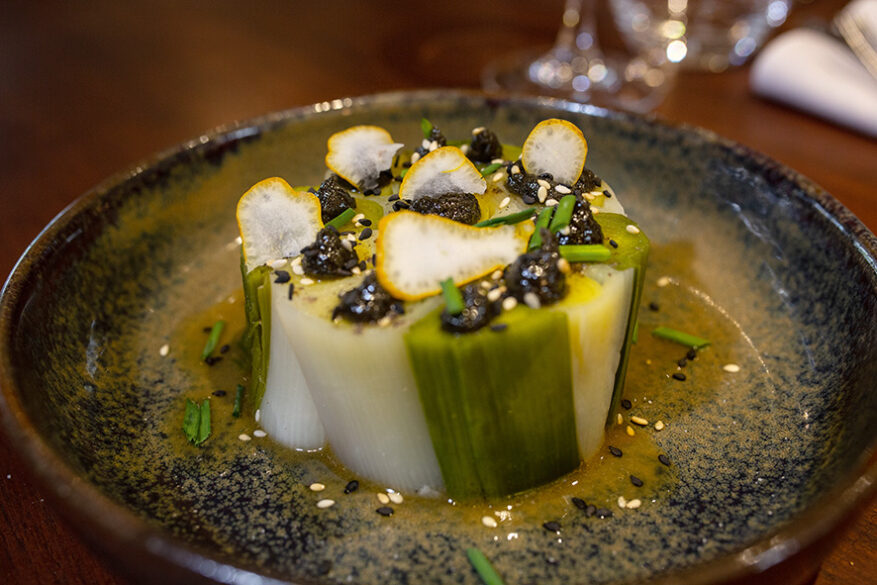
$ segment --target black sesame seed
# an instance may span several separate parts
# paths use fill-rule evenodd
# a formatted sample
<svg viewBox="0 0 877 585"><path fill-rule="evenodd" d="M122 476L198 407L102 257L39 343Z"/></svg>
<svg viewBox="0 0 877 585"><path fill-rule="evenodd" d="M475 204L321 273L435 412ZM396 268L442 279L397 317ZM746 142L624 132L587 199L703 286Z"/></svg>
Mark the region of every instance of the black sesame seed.
<svg viewBox="0 0 877 585"><path fill-rule="evenodd" d="M394 512L393 508L392 508L388 506L382 506L376 510L377 513L381 515L386 517L391 516Z"/></svg>
<svg viewBox="0 0 877 585"><path fill-rule="evenodd" d="M391 202L398 201L400 198L398 194L394 194L388 197L388 202Z"/></svg>
<svg viewBox="0 0 877 585"><path fill-rule="evenodd" d="M358 265L358 267L361 271L365 271L367 268L367 264L365 260L361 260Z"/></svg>
<svg viewBox="0 0 877 585"><path fill-rule="evenodd" d="M367 227L363 229L358 238L360 241L365 240L371 237L373 232L371 228Z"/></svg>
<svg viewBox="0 0 877 585"><path fill-rule="evenodd" d="M609 241L610 245L614 248L618 248L618 243L615 241L611 239Z"/></svg>
<svg viewBox="0 0 877 585"><path fill-rule="evenodd" d="M592 505L588 505L586 509L585 510L585 516L590 518L594 516L597 510L596 506Z"/></svg>
<svg viewBox="0 0 877 585"><path fill-rule="evenodd" d="M628 410L632 408L632 404L630 400L626 399L622 399L621 402L621 406L626 409Z"/></svg>
<svg viewBox="0 0 877 585"><path fill-rule="evenodd" d="M604 508L600 508L596 510L596 515L600 518L606 518L611 517L613 516L613 512L611 510Z"/></svg>
<svg viewBox="0 0 877 585"><path fill-rule="evenodd" d="M212 393L214 396L221 397L225 396L228 393L224 390L217 390Z"/></svg>
<svg viewBox="0 0 877 585"><path fill-rule="evenodd" d="M208 356L204 361L208 366L212 366L222 360L222 357L218 356Z"/></svg>
<svg viewBox="0 0 877 585"><path fill-rule="evenodd" d="M376 254L373 254L371 257L371 261L372 265L376 265Z"/></svg>
<svg viewBox="0 0 877 585"><path fill-rule="evenodd" d="M587 503L582 499L577 497L572 497L571 500L574 505L579 509L582 510L586 510L588 507Z"/></svg>
<svg viewBox="0 0 877 585"><path fill-rule="evenodd" d="M611 198L612 196L610 191L606 190L607 191L603 191L603 195L607 198Z"/></svg>
<svg viewBox="0 0 877 585"><path fill-rule="evenodd" d="M364 218L359 220L359 224L363 226L370 226L372 225L372 221Z"/></svg>
<svg viewBox="0 0 877 585"><path fill-rule="evenodd" d="M288 292L288 300L292 300L294 292L294 283L290 283L289 285Z"/></svg>
<svg viewBox="0 0 877 585"><path fill-rule="evenodd" d="M203 332L207 333L211 333L212 331L212 326L208 326L203 328Z"/></svg>
<svg viewBox="0 0 877 585"><path fill-rule="evenodd" d="M359 482L356 480L350 480L352 481L348 482L344 489L344 494L349 494L355 491L359 488Z"/></svg>
<svg viewBox="0 0 877 585"><path fill-rule="evenodd" d="M499 324L494 324L490 326L490 329L495 332L500 332L504 331L508 328L508 324L504 323L497 323Z"/></svg>
<svg viewBox="0 0 877 585"><path fill-rule="evenodd" d="M223 354L227 353L230 349L230 345L228 344L224 344L224 345L220 347L220 353Z"/></svg>
<svg viewBox="0 0 877 585"><path fill-rule="evenodd" d="M611 454L616 457L622 457L623 453L621 449L618 448L613 446L609 446L608 448Z"/></svg>
<svg viewBox="0 0 877 585"><path fill-rule="evenodd" d="M275 272L276 276L274 282L280 284L284 283L289 282L291 277L288 271L282 270L278 270Z"/></svg>
<svg viewBox="0 0 877 585"><path fill-rule="evenodd" d="M659 305L655 302L650 302L648 306L651 311L659 311L660 309Z"/></svg>
<svg viewBox="0 0 877 585"><path fill-rule="evenodd" d="M561 528L560 524L555 521L548 521L542 525L544 529L550 532L554 532L555 533L560 532Z"/></svg>
<svg viewBox="0 0 877 585"><path fill-rule="evenodd" d="M523 202L526 204L531 205L536 203L537 199L537 198L530 195L526 195L522 197Z"/></svg>
<svg viewBox="0 0 877 585"><path fill-rule="evenodd" d="M677 380L681 381L685 381L686 379L686 375L680 372L672 373L672 377Z"/></svg>
<svg viewBox="0 0 877 585"><path fill-rule="evenodd" d="M681 367L685 367L687 363L687 360L684 358L677 360L677 364L681 369Z"/></svg>
<svg viewBox="0 0 877 585"><path fill-rule="evenodd" d="M643 485L643 481L639 478L633 475L630 475L630 480L633 485L637 487L642 487Z"/></svg>
<svg viewBox="0 0 877 585"><path fill-rule="evenodd" d="M692 349L689 349L685 357L689 360L693 360L695 359L697 355L696 350Z"/></svg>
<svg viewBox="0 0 877 585"><path fill-rule="evenodd" d="M664 454L659 454L658 457L659 462L666 466L670 466L670 461L668 457Z"/></svg>

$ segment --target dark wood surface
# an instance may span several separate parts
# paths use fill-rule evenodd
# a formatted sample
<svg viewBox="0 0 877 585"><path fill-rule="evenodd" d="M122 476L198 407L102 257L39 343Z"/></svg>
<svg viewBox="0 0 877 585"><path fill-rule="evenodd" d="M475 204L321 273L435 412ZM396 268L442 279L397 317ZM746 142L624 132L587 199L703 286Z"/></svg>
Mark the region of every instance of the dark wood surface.
<svg viewBox="0 0 877 585"><path fill-rule="evenodd" d="M97 0L86 3L13 1L4 3L0 18L0 276L5 276L40 229L69 202L105 177L149 155L225 122L333 98L391 90L441 86L478 87L481 67L510 50L552 41L562 8L562 0L553 0L537 10L534 2L344 2L329 0L306 3L271 0L256 2L165 0L138 2ZM873 231L877 230L877 141L752 96L747 85L748 67L719 75L686 73L657 113L668 119L703 126L773 157L817 181L855 213ZM90 551L50 507L13 453L12 440L0 439L0 583L127 584ZM876 582L877 505L870 505L841 540L815 580L816 585L867 584ZM829 16L843 4L840 0L797 4L789 25Z"/></svg>

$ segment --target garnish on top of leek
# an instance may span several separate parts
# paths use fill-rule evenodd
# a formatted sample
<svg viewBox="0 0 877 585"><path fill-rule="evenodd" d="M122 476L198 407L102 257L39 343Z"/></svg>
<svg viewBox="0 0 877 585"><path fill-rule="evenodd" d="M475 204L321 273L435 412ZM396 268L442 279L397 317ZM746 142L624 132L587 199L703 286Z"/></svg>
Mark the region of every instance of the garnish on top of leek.
<svg viewBox="0 0 877 585"><path fill-rule="evenodd" d="M455 315L459 314L465 309L465 304L462 295L457 287L454 285L453 278L448 278L440 283L445 301L446 307L448 314Z"/></svg>
<svg viewBox="0 0 877 585"><path fill-rule="evenodd" d="M558 247L560 255L570 262L605 262L611 258L611 251L606 247L600 244L583 244L579 245L562 245Z"/></svg>
<svg viewBox="0 0 877 585"><path fill-rule="evenodd" d="M331 220L325 224L325 227L333 227L336 229L338 229L345 224L356 215L356 210L349 208L347 208Z"/></svg>
<svg viewBox="0 0 877 585"><path fill-rule="evenodd" d="M553 207L545 207L539 214L536 219L535 224L536 228L530 239L528 249L533 250L540 248L542 245L542 238L540 233L542 228L548 228L554 209Z"/></svg>
<svg viewBox="0 0 877 585"><path fill-rule="evenodd" d="M187 439L196 446L202 444L209 436L211 432L211 420L210 403L209 399L205 399L200 406L187 398L183 426L182 428Z"/></svg>
<svg viewBox="0 0 877 585"><path fill-rule="evenodd" d="M532 218L536 213L536 208L530 208L518 212L503 216L498 216L481 221L475 224L475 227L491 227L499 225L513 225Z"/></svg>
<svg viewBox="0 0 877 585"><path fill-rule="evenodd" d="M225 321L221 320L217 320L213 325L201 354L201 360L204 361L210 356L218 344L221 335L225 325Z"/></svg>
<svg viewBox="0 0 877 585"><path fill-rule="evenodd" d="M696 349L704 347L710 344L709 340L671 328L663 326L659 326L651 331L654 336Z"/></svg>

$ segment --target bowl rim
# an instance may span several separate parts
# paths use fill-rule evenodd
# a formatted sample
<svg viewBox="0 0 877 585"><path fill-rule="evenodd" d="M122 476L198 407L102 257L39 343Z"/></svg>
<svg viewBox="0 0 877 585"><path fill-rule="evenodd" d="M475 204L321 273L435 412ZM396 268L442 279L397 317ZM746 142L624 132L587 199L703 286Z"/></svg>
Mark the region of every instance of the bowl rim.
<svg viewBox="0 0 877 585"><path fill-rule="evenodd" d="M42 437L26 413L15 386L11 356L6 348L14 333L24 300L25 284L57 247L56 236L77 216L121 184L145 173L160 163L172 163L180 157L216 149L325 112L391 106L398 103L462 101L528 109L550 108L560 112L643 124L694 135L751 161L759 171L769 172L802 188L811 203L847 237L877 277L877 238L846 207L810 179L763 154L703 128L665 120L655 115L644 116L619 112L555 98L490 94L475 90L445 89L420 89L341 98L275 112L213 128L199 136L154 154L100 182L70 203L43 228L18 259L0 292L0 426L14 451L47 496L78 533L124 571L138 555L147 558L153 571L209 582L238 583L296 583L256 573L231 558L225 558L164 532L78 475ZM753 541L721 556L678 569L660 572L647 579L652 583L676 583L707 584L760 574L816 544L851 520L858 508L867 505L877 492L877 434L852 468L837 481L834 486L789 520ZM306 578L295 582L312 583Z"/></svg>

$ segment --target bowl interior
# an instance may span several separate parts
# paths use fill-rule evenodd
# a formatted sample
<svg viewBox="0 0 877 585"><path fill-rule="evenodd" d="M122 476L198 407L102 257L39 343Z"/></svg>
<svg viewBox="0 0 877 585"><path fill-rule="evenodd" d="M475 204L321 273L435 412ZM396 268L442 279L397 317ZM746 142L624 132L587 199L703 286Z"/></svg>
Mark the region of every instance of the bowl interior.
<svg viewBox="0 0 877 585"><path fill-rule="evenodd" d="M95 190L49 227L13 274L3 300L3 388L6 402L15 402L56 456L87 484L163 533L216 559L281 579L371 583L474 582L464 550L477 545L515 582L620 582L694 565L737 551L784 526L860 465L874 443L877 406L877 289L873 237L840 211L826 194L789 170L705 133L538 100L496 102L473 95L414 93L327 104L263 119L255 125L207 137ZM318 510L308 486L313 480L341 487L351 478L328 458L289 453L266 440L243 443L236 437L257 427L251 418L216 417L213 439L199 449L186 445L180 430L184 397L206 397L219 388L233 394L224 377L235 365L236 348L220 368L197 367L198 332L240 287L234 208L241 193L261 178L280 175L293 184L317 184L323 176L326 139L331 133L357 123L384 125L399 142L417 144L423 115L454 137L466 137L473 126L488 125L507 143L520 144L536 121L555 116L573 119L589 138L588 166L608 180L654 243L644 303L657 302L660 312L644 310L626 394L651 421L662 419L668 426L650 439L674 464L640 508L600 521L575 516L573 507L562 513L562 538L546 533L540 523L556 518L523 518L492 532L470 519L475 512L446 506L435 521L438 504L411 498L389 522L373 513L377 500L365 489L329 510ZM684 385L668 381L672 351L641 332L659 323L714 336L716 342L689 367ZM720 369L732 361L742 368L733 376Z"/></svg>

